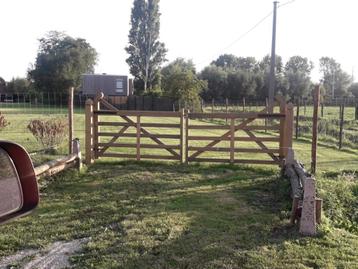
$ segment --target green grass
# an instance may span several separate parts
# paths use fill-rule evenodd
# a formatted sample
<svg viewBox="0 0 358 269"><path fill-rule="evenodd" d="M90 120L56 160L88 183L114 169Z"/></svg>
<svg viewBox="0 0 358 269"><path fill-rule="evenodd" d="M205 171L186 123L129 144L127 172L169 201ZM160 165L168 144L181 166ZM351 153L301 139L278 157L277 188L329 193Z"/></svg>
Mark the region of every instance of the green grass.
<svg viewBox="0 0 358 269"><path fill-rule="evenodd" d="M82 251L71 258L74 268L358 268L358 236L341 229L335 229L326 218L317 237L311 238L300 237L295 227L288 227L288 213L290 208L287 181L277 177L276 169L223 165L178 165L174 163L140 162L115 162L107 163L100 161L84 172L68 171L51 179L47 187L42 188L41 203L38 209L31 215L0 227L0 258L22 249L44 247L58 240L70 240L80 238L91 238Z"/></svg>
<svg viewBox="0 0 358 269"><path fill-rule="evenodd" d="M41 146L27 129L26 126L30 120L40 118L47 119L51 117L66 117L65 110L59 111L62 113L52 114L48 111L44 114L42 111L43 107L38 110L32 110L32 113L20 114L14 113L3 109L3 113L11 124L0 132L0 139L11 140L22 144L27 150L32 151L40 150ZM317 167L319 172L332 171L339 169L356 169L358 166L358 149L355 147L346 147L341 151L337 149L336 141L332 141L321 135L318 150L318 162ZM311 147L308 135L294 141L294 148L299 159L305 163L309 168ZM84 129L85 131L84 114L80 111L75 112L75 137L80 138L83 154L84 152ZM249 159L248 158L270 160L269 156L265 154L242 154L236 153L234 158ZM217 130L211 130L203 131L191 130L190 135L199 135L218 136L222 135L225 131ZM157 133L179 134L178 130L159 128L147 128L150 132ZM203 154L199 157L211 157L228 158L229 153L221 153L212 152ZM236 146L243 148L259 148L254 142L236 142ZM153 154L168 155L165 150L142 149L142 154ZM34 156L35 163L37 164L57 156L41 155ZM112 152L131 153L135 154L135 149L125 149L111 149ZM67 145L65 142L59 149L59 154L63 155L67 153ZM180 122L176 119L164 118L159 121L165 123L169 123ZM125 143L135 143L135 138L124 138L119 141ZM202 141L189 144L193 146L205 146L207 142ZM167 144L178 144L178 140L162 139ZM101 130L115 132L119 130L111 127L102 127ZM147 138L143 138L140 142L153 145L153 141ZM158 122L158 119L148 118L144 118L142 122ZM228 147L230 142L220 142L216 147ZM105 116L104 120L118 121L118 117L109 117ZM278 147L277 143L266 143L269 147L276 148ZM191 121L195 124L208 124L208 122L196 121ZM260 133L256 132L256 135L263 136L272 134ZM136 132L132 126L127 132ZM109 138L102 138L103 142L109 141ZM236 133L240 136L246 136L241 132ZM222 120L219 124L225 124Z"/></svg>
<svg viewBox="0 0 358 269"><path fill-rule="evenodd" d="M358 166L358 149L348 148L338 151L334 143L321 138L318 149L318 193L324 200L324 222L319 228L319 236L312 238L299 237L296 227L287 226L290 208L289 187L287 180L278 177L279 169L274 166L252 166L196 164L181 165L177 162L143 162L119 161L113 158L100 160L80 173L70 170L52 178L41 180L41 204L33 214L0 227L0 258L28 248L43 248L58 240L70 240L80 238L89 238L82 251L71 258L74 268L358 268L358 236L357 219L358 183L354 172ZM25 114L5 110L5 115L11 124L0 132L0 138L18 142L31 151L40 149L39 145L25 127L33 118L65 117L65 110L54 112L39 108ZM309 167L311 151L309 137L305 136L294 142L294 149L299 159ZM75 114L75 132L84 150L84 114L78 110ZM191 135L202 135L219 136L225 132L218 130L191 131ZM40 154L32 156L35 162L39 164L56 156ZM153 128L148 128L151 132L158 133L178 134L178 130ZM254 143L240 142L236 145L245 148L259 148ZM205 153L204 157L228 157L227 153ZM165 150L143 150L144 154L166 154ZM134 149L111 149L115 152L134 153ZM59 147L59 154L66 154L67 144ZM125 138L120 142L133 144L135 139ZM176 140L162 139L166 144L177 144ZM236 158L249 158L248 154L235 154ZM179 121L168 118L160 122L174 123ZM269 158L252 153L251 158ZM106 120L118 121L118 117L105 117ZM228 142L222 142L216 146L228 147ZM105 127L104 131L118 131L114 128ZM261 132L255 135L264 136L274 134ZM195 121L194 124L210 124L210 122ZM143 122L153 122L153 118L144 118ZM204 146L206 142L197 142L195 146ZM270 148L278 145L273 143L266 143ZM143 139L142 143L153 143L148 139Z"/></svg>

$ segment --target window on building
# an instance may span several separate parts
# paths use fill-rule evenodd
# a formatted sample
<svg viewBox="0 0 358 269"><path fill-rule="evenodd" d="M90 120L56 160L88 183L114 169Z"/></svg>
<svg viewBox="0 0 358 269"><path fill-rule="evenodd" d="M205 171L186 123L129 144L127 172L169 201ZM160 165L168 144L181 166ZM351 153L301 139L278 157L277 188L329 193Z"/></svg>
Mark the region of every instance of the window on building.
<svg viewBox="0 0 358 269"><path fill-rule="evenodd" d="M124 92L123 85L123 80L121 79L116 79L116 92L118 93L122 93Z"/></svg>

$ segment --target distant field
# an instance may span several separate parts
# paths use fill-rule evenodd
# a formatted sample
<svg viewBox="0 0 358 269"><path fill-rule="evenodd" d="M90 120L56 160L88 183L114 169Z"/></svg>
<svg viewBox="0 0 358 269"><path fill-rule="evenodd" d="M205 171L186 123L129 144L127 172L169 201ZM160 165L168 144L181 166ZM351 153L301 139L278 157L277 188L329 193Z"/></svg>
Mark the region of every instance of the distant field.
<svg viewBox="0 0 358 269"><path fill-rule="evenodd" d="M42 149L39 144L27 129L27 125L31 119L44 119L60 117L66 119L66 108L56 108L46 107L33 108L24 114L23 108L10 107L6 108L2 107L1 111L10 123L10 125L0 132L0 138L14 141L24 145L30 152ZM322 172L327 171L332 171L344 169L356 169L358 166L358 149L347 146L341 151L337 150L337 146L336 141L331 141L325 136L321 135L318 150L318 170ZM309 138L309 134L305 134L298 140L294 140L294 147L299 159L305 163L309 168L310 162L310 156L311 148ZM83 154L84 152L84 115L83 110L75 110L75 136L80 138ZM193 135L220 136L225 131L219 130L196 131L195 130L190 132ZM178 131L172 129L146 128L155 134L161 132L178 134ZM236 142L239 147L246 148L259 148L254 142ZM229 153L205 153L200 157L227 157ZM143 149L143 153L147 153L166 154L165 150L161 150ZM269 157L264 154L250 154L250 157L269 160ZM134 153L135 149L115 149L116 152ZM59 150L59 154L66 154L68 145L64 144ZM249 154L236 153L235 158L247 159ZM39 156L34 158L36 162L40 162L52 156ZM136 138L124 138L120 142L129 143L134 143ZM173 123L177 119L163 118L161 122ZM102 127L102 130L109 131L115 131L118 129L111 127ZM204 141L196 142L195 146L202 146L206 145ZM267 146L276 147L278 143L272 142L267 143ZM117 121L117 117L111 118L106 115L106 120L110 120ZM145 118L143 122L153 122L153 118ZM222 142L216 146L228 146L228 142ZM142 143L152 143L149 139L143 138ZM168 139L163 139L164 142L170 144L175 142ZM334 115L334 108L327 108L328 111L332 110L329 115ZM131 127L127 132L135 132L134 128ZM262 132L258 135L263 137L268 134ZM196 121L195 124L204 124L202 121ZM103 138L102 141L108 141L110 138ZM218 123L225 124L225 120ZM211 124L208 120L205 124ZM237 133L242 137L244 134Z"/></svg>

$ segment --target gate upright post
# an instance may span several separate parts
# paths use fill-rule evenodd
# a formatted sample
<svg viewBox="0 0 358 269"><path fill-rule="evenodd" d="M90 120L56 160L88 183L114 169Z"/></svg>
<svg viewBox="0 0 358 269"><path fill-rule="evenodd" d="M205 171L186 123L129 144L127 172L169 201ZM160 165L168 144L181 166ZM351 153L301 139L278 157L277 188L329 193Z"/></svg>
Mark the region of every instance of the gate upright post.
<svg viewBox="0 0 358 269"><path fill-rule="evenodd" d="M99 149L98 145L99 141L100 143L98 135L99 129L99 123L98 125L99 119L98 114L94 113L100 110L100 99L101 101L104 97L104 95L102 91L98 92L94 100L93 109L94 112L93 115L93 154L95 159L98 159L98 153Z"/></svg>
<svg viewBox="0 0 358 269"><path fill-rule="evenodd" d="M93 101L90 99L88 99L85 104L85 123L86 127L85 132L85 161L87 165L92 164L94 160L93 157Z"/></svg>
<svg viewBox="0 0 358 269"><path fill-rule="evenodd" d="M184 153L185 149L185 139L184 135L185 129L185 125L184 125L186 120L185 117L185 113L184 109L181 109L180 112L180 160L181 164L185 163Z"/></svg>
<svg viewBox="0 0 358 269"><path fill-rule="evenodd" d="M72 87L70 87L68 93L68 115L69 133L69 154L71 154L73 153L72 148L72 143L74 131L74 125L73 127L74 119L73 102L74 92L74 88Z"/></svg>
<svg viewBox="0 0 358 269"><path fill-rule="evenodd" d="M185 150L185 160L184 158L185 164L188 164L189 154L189 119L190 121L189 116L190 111L187 108L185 111L185 142L184 146Z"/></svg>
<svg viewBox="0 0 358 269"><path fill-rule="evenodd" d="M287 115L286 102L282 96L279 96L275 98L279 101L280 107L280 112L281 114L285 114L285 117L280 119L280 128L279 145L279 155L281 162L285 157L284 146L285 128L287 117ZM266 119L265 120L266 122Z"/></svg>

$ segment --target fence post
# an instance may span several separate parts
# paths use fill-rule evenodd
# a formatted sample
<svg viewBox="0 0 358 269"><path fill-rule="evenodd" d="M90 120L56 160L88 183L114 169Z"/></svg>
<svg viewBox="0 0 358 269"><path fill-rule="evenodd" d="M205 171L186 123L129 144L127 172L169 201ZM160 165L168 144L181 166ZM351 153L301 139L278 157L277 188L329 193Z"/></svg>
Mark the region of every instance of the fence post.
<svg viewBox="0 0 358 269"><path fill-rule="evenodd" d="M266 113L268 113L269 109L268 111L268 107L269 101L268 103L268 98L265 99L265 103ZM268 120L266 116L265 121L265 133L267 133Z"/></svg>
<svg viewBox="0 0 358 269"><path fill-rule="evenodd" d="M321 106L321 118L325 117L324 116L324 102L322 99Z"/></svg>
<svg viewBox="0 0 358 269"><path fill-rule="evenodd" d="M71 87L68 92L69 96L68 97L68 116L69 134L69 138L68 136L69 142L69 154L72 154L73 152L73 146L72 148L73 140L74 129L73 122L74 117L73 112L73 99L74 89L75 88Z"/></svg>
<svg viewBox="0 0 358 269"><path fill-rule="evenodd" d="M358 120L358 102L355 107L355 120Z"/></svg>
<svg viewBox="0 0 358 269"><path fill-rule="evenodd" d="M314 91L313 96L314 103L313 120L312 140L311 157L311 171L314 175L316 172L317 154L317 150L318 130L318 114L320 95L320 85L317 85Z"/></svg>
<svg viewBox="0 0 358 269"><path fill-rule="evenodd" d="M226 109L226 115L228 112L228 99L227 97L225 101ZM226 125L228 123L228 119L226 117Z"/></svg>
<svg viewBox="0 0 358 269"><path fill-rule="evenodd" d="M140 143L141 143L140 139L141 135L141 130L140 117L138 114L137 118L136 131L136 160L139 161L140 161L140 154L141 156L140 149Z"/></svg>
<svg viewBox="0 0 358 269"><path fill-rule="evenodd" d="M82 158L80 148L80 141L77 137L76 139L72 140L72 150L71 148L72 154L77 154L77 159L76 168L79 170L81 170L82 166Z"/></svg>
<svg viewBox="0 0 358 269"><path fill-rule="evenodd" d="M344 114L345 106L344 101L341 106L340 123L339 140L339 149L342 149L343 133L344 118Z"/></svg>
<svg viewBox="0 0 358 269"><path fill-rule="evenodd" d="M286 103L283 97L282 96L278 96L275 98L279 101L280 107L280 112L281 114L285 114L285 117L280 119L280 128L279 145L279 156L281 160L281 161L285 158L284 145L285 129L287 117ZM265 120L266 122L266 119Z"/></svg>
<svg viewBox="0 0 358 269"><path fill-rule="evenodd" d="M190 111L186 109L185 112L185 142L184 146L185 150L185 163L188 164L189 154L189 120L190 122L189 115Z"/></svg>
<svg viewBox="0 0 358 269"><path fill-rule="evenodd" d="M316 194L315 181L313 178L309 177L310 178L306 178L304 186L304 194L302 207L302 211L300 223L299 232L304 235L308 235L311 236L316 234Z"/></svg>
<svg viewBox="0 0 358 269"><path fill-rule="evenodd" d="M295 137L297 141L299 134L299 125L300 109L300 100L301 99L297 98L296 114L296 124Z"/></svg>
<svg viewBox="0 0 358 269"><path fill-rule="evenodd" d="M245 98L244 96L242 101L243 103L243 112L245 112L246 102Z"/></svg>
<svg viewBox="0 0 358 269"><path fill-rule="evenodd" d="M85 134L85 149L86 147L85 154L85 161L88 166L90 164L94 162L93 155L93 101L90 99L88 99L85 104L85 123L86 127Z"/></svg>

